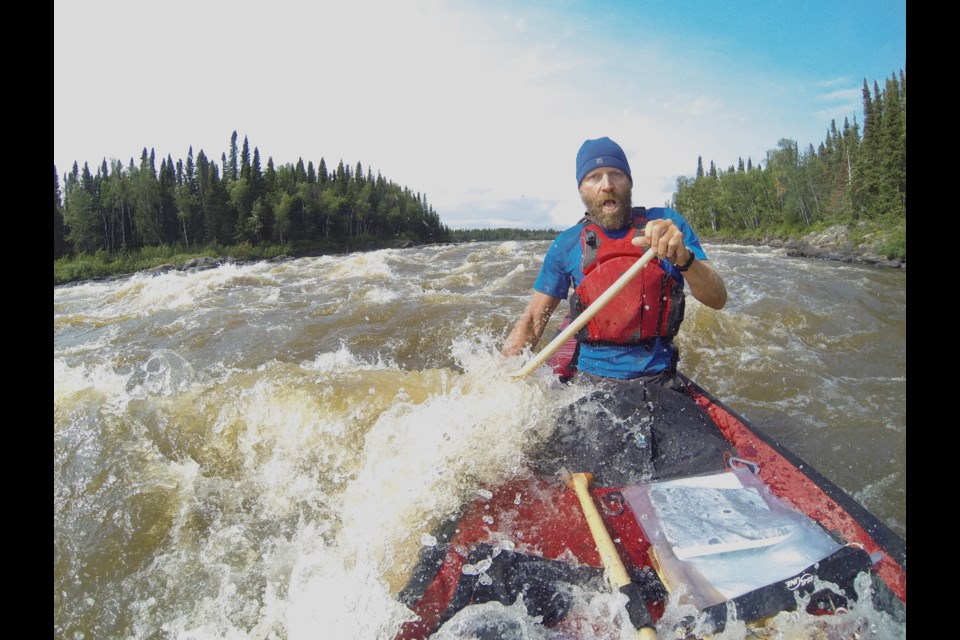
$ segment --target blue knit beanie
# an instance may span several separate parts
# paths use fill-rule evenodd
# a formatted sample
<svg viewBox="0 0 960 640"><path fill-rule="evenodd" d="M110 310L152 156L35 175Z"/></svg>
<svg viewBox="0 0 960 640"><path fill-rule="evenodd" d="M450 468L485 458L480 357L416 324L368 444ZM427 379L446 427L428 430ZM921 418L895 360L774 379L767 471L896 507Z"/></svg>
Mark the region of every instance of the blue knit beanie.
<svg viewBox="0 0 960 640"><path fill-rule="evenodd" d="M626 156L619 145L606 136L596 139L586 140L581 147L577 155L576 163L577 167L577 177L578 189L583 179L590 171L603 166L611 166L622 170L632 182L632 176Z"/></svg>

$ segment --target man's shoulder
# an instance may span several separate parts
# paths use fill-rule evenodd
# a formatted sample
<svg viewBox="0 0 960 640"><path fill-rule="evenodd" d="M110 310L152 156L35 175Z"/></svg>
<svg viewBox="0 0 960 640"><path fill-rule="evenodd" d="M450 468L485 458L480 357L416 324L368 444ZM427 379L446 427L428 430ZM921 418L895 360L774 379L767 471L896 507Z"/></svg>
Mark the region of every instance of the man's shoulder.
<svg viewBox="0 0 960 640"><path fill-rule="evenodd" d="M561 232L555 239L554 244L566 245L574 241L578 242L584 228L582 220Z"/></svg>
<svg viewBox="0 0 960 640"><path fill-rule="evenodd" d="M584 226L584 222L588 219L584 216L571 226L562 231L560 235L575 234L580 234Z"/></svg>

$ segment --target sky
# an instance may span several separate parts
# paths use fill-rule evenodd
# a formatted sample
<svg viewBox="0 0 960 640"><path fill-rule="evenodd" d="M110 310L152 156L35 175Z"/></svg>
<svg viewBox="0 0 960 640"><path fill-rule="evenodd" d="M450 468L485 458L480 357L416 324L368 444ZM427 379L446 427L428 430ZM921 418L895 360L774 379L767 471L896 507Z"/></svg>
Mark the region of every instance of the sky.
<svg viewBox="0 0 960 640"><path fill-rule="evenodd" d="M584 211L576 186L575 154L585 139L609 136L624 148L632 171L634 205L662 206L670 202L678 177L694 175L699 157L723 170L743 159L759 165L784 137L804 148L824 142L831 120L863 123L862 88L906 71L906 0L279 0L168 0L162 3L133 0L54 1L54 164L60 175L87 162L93 172L105 160L138 161L144 147L175 162L201 150L218 165L234 131L274 165L324 160L331 170L342 160L421 194L449 228L519 227L561 229L576 223Z"/></svg>

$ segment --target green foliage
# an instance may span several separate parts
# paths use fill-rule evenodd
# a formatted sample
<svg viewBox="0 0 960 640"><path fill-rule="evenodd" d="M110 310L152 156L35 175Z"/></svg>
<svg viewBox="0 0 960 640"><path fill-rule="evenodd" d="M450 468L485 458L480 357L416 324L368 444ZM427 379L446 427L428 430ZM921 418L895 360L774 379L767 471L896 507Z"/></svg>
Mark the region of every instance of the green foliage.
<svg viewBox="0 0 960 640"><path fill-rule="evenodd" d="M906 230L905 226L899 226L889 231L884 239L878 244L878 253L890 259L895 259L906 260Z"/></svg>
<svg viewBox="0 0 960 640"><path fill-rule="evenodd" d="M518 240L552 240L560 233L555 230L531 230L511 228L498 228L494 229L477 229L449 230L449 241L454 242L495 241Z"/></svg>
<svg viewBox="0 0 960 640"><path fill-rule="evenodd" d="M54 257L68 259L55 267L55 278L95 277L133 268L129 256L145 257L142 251L150 247L167 248L177 245L192 248L233 246L238 259L274 253L277 247L302 245L312 251L342 251L350 247L395 246L399 243L445 242L450 233L423 195L374 175L358 161L353 169L341 160L332 175L321 157L318 173L310 161L276 167L270 157L266 172L261 173L259 149L254 148L252 160L246 136L240 151L237 131L232 132L228 153L221 154L223 169L200 150L194 163L192 146L185 162L162 159L158 173L153 151L143 147L138 164L131 160L127 170L118 162L110 169L105 161L94 177L85 163L82 173L76 163L66 178L62 205L59 183L55 168ZM90 257L106 251L104 258Z"/></svg>
<svg viewBox="0 0 960 640"><path fill-rule="evenodd" d="M54 285L75 281L123 275L163 268L179 268L192 259L201 258L226 258L237 262L264 260L294 254L293 248L288 245L254 246L249 243L227 246L212 243L203 247L189 248L180 244L157 246L148 246L135 250L111 253L104 250L97 251L94 255L84 254L61 258L54 261Z"/></svg>
<svg viewBox="0 0 960 640"><path fill-rule="evenodd" d="M782 139L766 154L766 167L754 166L749 157L745 166L741 158L738 169L718 170L711 160L709 172L704 171L702 158L698 158L694 177L679 177L672 205L682 212L704 238L768 238L779 235L794 237L836 224L870 223L871 228L903 229L906 215L906 117L905 74L901 71L900 76L887 79L882 88L874 81L872 92L865 79L863 87L864 119L862 139L859 124L845 121L841 131L832 121L825 141L816 148L812 145L801 151L794 140ZM905 233L891 233L884 250L888 255L905 258Z"/></svg>
<svg viewBox="0 0 960 640"><path fill-rule="evenodd" d="M64 235L65 230L59 178L56 166L54 166L54 217L53 221L54 239L54 260L63 256L66 250L66 243Z"/></svg>
<svg viewBox="0 0 960 640"><path fill-rule="evenodd" d="M313 161L275 166L271 157L261 174L259 149L254 148L252 161L247 137L240 151L235 130L220 167L200 149L195 162L191 146L186 162L163 159L158 173L153 151L143 147L139 163L103 162L94 175L86 163L64 175L63 190L54 168L54 233L55 283L149 269L203 255L228 256L241 261L285 254L300 255L441 242L553 239L555 230L493 229L449 230L423 195L389 181L357 162L353 167L340 160L331 172L322 156L315 171ZM699 156L694 177L679 177L671 205L681 211L704 238L785 239L835 224L865 223L883 232L882 253L906 259L906 113L905 72L882 83L863 84L864 117L862 131L858 122L831 123L824 143L801 150L795 141L783 138L767 155L765 168L741 157L724 172L711 160L707 172Z"/></svg>

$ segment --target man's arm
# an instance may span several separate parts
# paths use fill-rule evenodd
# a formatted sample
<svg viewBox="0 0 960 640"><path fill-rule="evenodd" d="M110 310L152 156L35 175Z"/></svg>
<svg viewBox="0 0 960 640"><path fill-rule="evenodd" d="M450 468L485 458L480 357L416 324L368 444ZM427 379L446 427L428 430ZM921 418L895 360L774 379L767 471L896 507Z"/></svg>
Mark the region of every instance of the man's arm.
<svg viewBox="0 0 960 640"><path fill-rule="evenodd" d="M553 312L562 300L536 291L528 306L509 335L501 351L503 355L508 357L518 355L527 347L534 348L539 341Z"/></svg>
<svg viewBox="0 0 960 640"><path fill-rule="evenodd" d="M714 309L723 309L727 300L727 293L723 279L708 261L695 259L684 274L685 279L689 286L692 295L700 302Z"/></svg>

